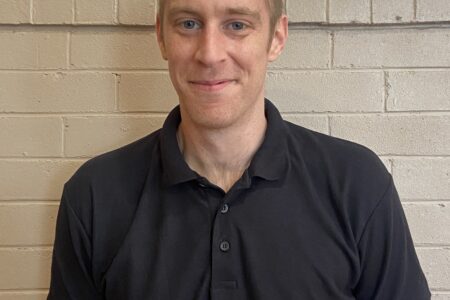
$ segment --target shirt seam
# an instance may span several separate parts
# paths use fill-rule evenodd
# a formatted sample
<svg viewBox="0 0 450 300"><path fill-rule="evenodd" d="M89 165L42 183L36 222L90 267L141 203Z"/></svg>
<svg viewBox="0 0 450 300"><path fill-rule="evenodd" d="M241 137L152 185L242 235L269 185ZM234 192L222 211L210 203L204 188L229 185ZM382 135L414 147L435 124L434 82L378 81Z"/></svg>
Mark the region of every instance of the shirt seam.
<svg viewBox="0 0 450 300"><path fill-rule="evenodd" d="M393 179L391 175L389 175L389 182L382 195L373 209L367 219L363 227L363 229L360 236L357 241L357 244L358 246L366 232L368 227L369 227L369 224L373 218L374 215L377 210L380 206L383 201L386 197L388 192L393 184Z"/></svg>
<svg viewBox="0 0 450 300"><path fill-rule="evenodd" d="M84 234L89 237L91 249L90 250L92 251L92 236L89 234L79 216L71 205L69 199L69 198L66 193L67 189L65 185L64 190L65 192L63 197L67 199L66 200L65 203L72 214L74 215ZM99 291L98 291L97 287L93 281L89 283L91 283L93 289L96 291L97 295L97 296L101 296L103 294ZM91 254L91 259L90 263L91 265L93 260L92 256L92 252ZM93 275L92 273L91 276Z"/></svg>
<svg viewBox="0 0 450 300"><path fill-rule="evenodd" d="M63 197L66 198L66 199L65 203L70 210L72 214L76 217L78 223L80 224L83 231L88 237L92 238L93 237L89 234L79 216L71 205L69 199L66 192L65 192ZM66 191L66 188L65 189Z"/></svg>

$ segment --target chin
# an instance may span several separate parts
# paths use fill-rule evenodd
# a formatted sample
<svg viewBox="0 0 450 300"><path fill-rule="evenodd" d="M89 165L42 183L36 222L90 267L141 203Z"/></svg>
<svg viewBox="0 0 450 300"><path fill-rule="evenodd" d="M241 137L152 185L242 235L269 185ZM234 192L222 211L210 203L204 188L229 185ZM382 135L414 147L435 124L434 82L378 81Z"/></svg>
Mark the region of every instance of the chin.
<svg viewBox="0 0 450 300"><path fill-rule="evenodd" d="M198 126L207 129L223 129L232 126L236 122L238 118L236 112L228 111L221 109L209 109L202 111L188 112L189 115L192 122Z"/></svg>

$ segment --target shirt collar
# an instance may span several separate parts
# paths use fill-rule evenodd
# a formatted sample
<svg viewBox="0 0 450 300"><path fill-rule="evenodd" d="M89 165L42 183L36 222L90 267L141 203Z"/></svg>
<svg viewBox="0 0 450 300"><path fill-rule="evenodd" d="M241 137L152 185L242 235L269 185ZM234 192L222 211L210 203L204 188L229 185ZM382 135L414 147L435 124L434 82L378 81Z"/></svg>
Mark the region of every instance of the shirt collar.
<svg viewBox="0 0 450 300"><path fill-rule="evenodd" d="M267 126L263 143L255 154L246 173L250 178L257 177L268 180L275 180L283 178L288 166L287 144L287 131L285 123L276 107L267 99L265 99L265 114L267 121ZM166 186L173 185L201 178L200 176L190 168L185 161L179 148L176 136L176 132L181 119L180 109L178 105L169 114L163 126L161 133L161 152L163 172L163 181Z"/></svg>
<svg viewBox="0 0 450 300"><path fill-rule="evenodd" d="M267 121L267 128L265 134L264 140L260 147L255 154L249 167L248 172L250 177L259 177L268 180L276 180L284 178L288 166L287 131L286 125L277 109L272 102L265 98L265 114Z"/></svg>
<svg viewBox="0 0 450 300"><path fill-rule="evenodd" d="M161 153L163 172L163 184L167 186L173 185L197 179L199 176L191 169L189 167L185 161L183 156L179 148L176 136L177 129L181 120L180 108L177 105L169 114L164 123L162 128L160 142L161 140Z"/></svg>

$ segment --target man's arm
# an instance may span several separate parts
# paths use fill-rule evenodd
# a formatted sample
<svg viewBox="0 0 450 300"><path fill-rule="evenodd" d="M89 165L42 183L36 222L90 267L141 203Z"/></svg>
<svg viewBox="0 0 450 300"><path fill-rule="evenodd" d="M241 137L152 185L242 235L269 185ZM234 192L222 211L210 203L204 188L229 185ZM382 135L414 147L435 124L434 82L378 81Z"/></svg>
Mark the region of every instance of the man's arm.
<svg viewBox="0 0 450 300"><path fill-rule="evenodd" d="M101 299L103 298L96 289L93 282L91 274L91 257L92 259L91 241L90 237L82 223L70 204L67 197L67 192L64 192L61 202L58 214L55 240L51 273L51 282L48 300L81 300Z"/></svg>
<svg viewBox="0 0 450 300"><path fill-rule="evenodd" d="M361 270L360 279L354 293L357 300L408 300L412 299L419 300L430 299L430 293L426 279L422 271L417 257L404 213L395 187L391 178L389 186L368 220L358 244L360 255Z"/></svg>

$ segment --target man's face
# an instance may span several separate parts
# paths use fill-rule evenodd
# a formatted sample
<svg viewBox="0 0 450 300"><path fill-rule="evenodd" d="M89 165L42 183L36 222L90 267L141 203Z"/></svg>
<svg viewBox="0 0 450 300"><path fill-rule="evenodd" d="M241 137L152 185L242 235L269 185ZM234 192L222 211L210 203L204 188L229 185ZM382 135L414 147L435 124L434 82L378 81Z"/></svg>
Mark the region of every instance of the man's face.
<svg viewBox="0 0 450 300"><path fill-rule="evenodd" d="M277 58L283 48L287 34L287 20L284 16L276 27L274 36L270 31L269 11L264 0L165 0L164 16L159 16L157 23L158 39L163 57L168 60L169 71L172 82L179 96L180 106L183 120L188 117L195 125L210 128L224 128L243 121L264 101L264 85L267 63ZM163 24L161 32L161 21Z"/></svg>

